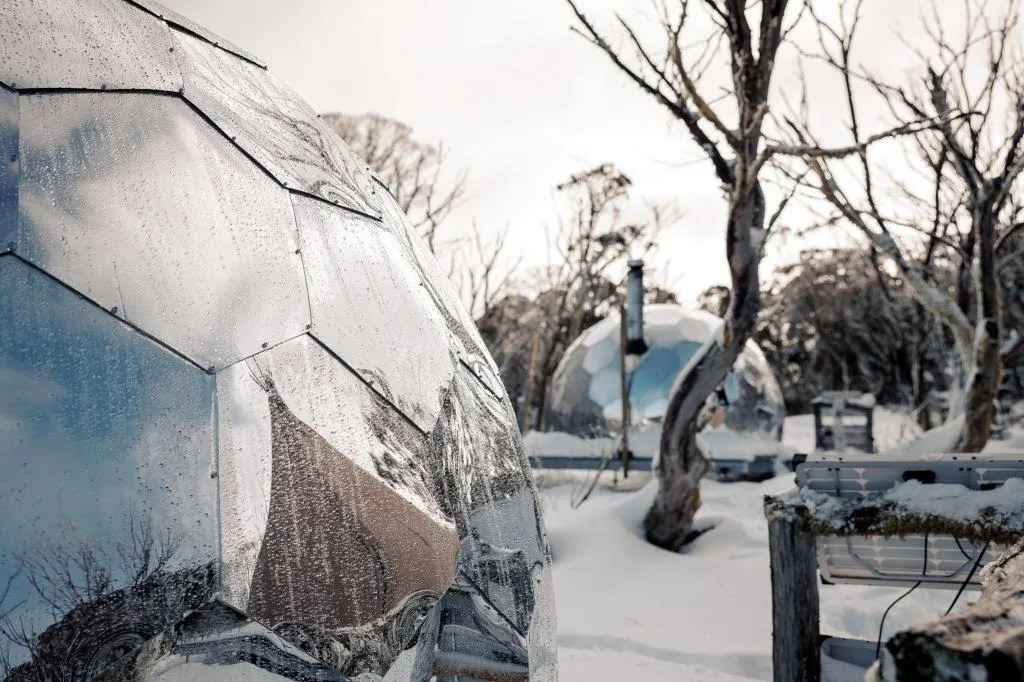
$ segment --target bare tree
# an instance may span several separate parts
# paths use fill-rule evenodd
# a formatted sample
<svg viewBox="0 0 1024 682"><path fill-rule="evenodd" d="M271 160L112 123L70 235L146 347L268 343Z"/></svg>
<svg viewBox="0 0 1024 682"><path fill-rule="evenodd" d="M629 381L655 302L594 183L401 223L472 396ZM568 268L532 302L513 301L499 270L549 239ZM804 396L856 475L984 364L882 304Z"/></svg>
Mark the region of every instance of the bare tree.
<svg viewBox="0 0 1024 682"><path fill-rule="evenodd" d="M478 319L489 315L496 302L505 296L513 282L513 278L522 261L522 255L515 259L507 258L507 239L509 232L508 227L496 233L492 239L486 239L478 225L474 221L473 232L469 240L468 248L463 249L463 258L458 279L458 283L469 311Z"/></svg>
<svg viewBox="0 0 1024 682"><path fill-rule="evenodd" d="M714 285L709 287L699 294L697 303L699 309L706 311L718 317L722 317L727 313L730 302L731 293L728 287L721 285Z"/></svg>
<svg viewBox="0 0 1024 682"><path fill-rule="evenodd" d="M566 347L588 327L609 312L601 307L608 306L618 292L618 283L611 279L614 268L629 257L640 257L654 248L654 237L673 216L666 206L648 206L645 217L638 221L628 221L625 211L632 180L613 165L607 163L572 176L556 187L572 207L569 216L555 235L552 244L554 265L542 270L538 284L541 291L534 302L541 319L531 339L524 405L527 415L534 413L535 417L524 422L525 428L542 428L550 379Z"/></svg>
<svg viewBox="0 0 1024 682"><path fill-rule="evenodd" d="M608 56L612 64L677 118L710 161L716 176L725 189L728 206L725 247L731 276L731 300L721 333L691 362L672 387L663 428L658 469L659 491L644 521L648 541L673 551L683 545L692 531L693 517L700 504L699 483L708 466L696 447L695 436L704 403L726 376L755 327L760 306L758 272L763 242L773 221L767 216L765 197L757 177L773 151L766 146L761 130L769 111L769 95L776 56L785 34L783 23L789 0L763 0L749 3L744 0L668 0L658 4L662 49L648 43L620 16L617 22L628 46L618 50L572 0L567 0L579 23L575 30ZM702 80L710 66L720 61L727 62L732 86L721 99L729 102L736 113L731 120L703 90ZM711 27L697 39L683 40L683 31L704 30L690 15L693 8L703 10L704 23Z"/></svg>
<svg viewBox="0 0 1024 682"><path fill-rule="evenodd" d="M146 585L163 587L171 578L169 566L182 545L182 536L169 529L158 530L148 514L138 518L130 512L126 536L107 545L91 540L64 542L42 538L38 544L7 562L16 567L0 590L0 674L11 676L4 679L78 679L87 675L79 674L99 647L111 644L113 635L123 636L122 628L134 618L160 618L170 614L133 612L122 604L126 595L133 592L159 600L162 594L159 589L143 589ZM46 613L54 623L42 632L38 632L36 619ZM11 596L19 581L23 581L22 600L15 602ZM17 612L24 608L30 615L27 619ZM15 657L29 660L16 663Z"/></svg>
<svg viewBox="0 0 1024 682"><path fill-rule="evenodd" d="M969 0L962 5L963 15L950 20L949 6L932 2L930 13L921 19L929 38L927 46L914 49L922 63L920 80L905 87L863 71L851 59L862 9L861 0L840 10L839 22L829 22L811 7L817 29L819 52L804 54L839 75L845 89L849 136L858 151L853 164L819 155L806 159L807 183L835 213L832 217L855 227L898 271L911 286L921 304L950 330L964 372L964 427L950 448L966 452L980 452L989 438L1001 376L1000 340L1002 325L1000 282L1001 257L1013 257L1009 244L1024 223L1013 190L1024 166L1024 82L1021 78L1022 63L1017 39L1018 11L1015 5L1000 13L989 8L983 0ZM886 171L869 152L860 118L864 96L878 96L899 127L909 128L926 119L930 125L918 127L911 141L920 162L916 179L910 171L890 180L893 191L885 197ZM958 260L959 275L952 293L933 277L931 266L940 253ZM789 119L790 128L808 145L816 145L804 99L799 120Z"/></svg>
<svg viewBox="0 0 1024 682"><path fill-rule="evenodd" d="M452 179L445 179L446 150L441 146L424 143L413 138L412 128L403 122L374 113L356 116L329 112L322 117L369 166L390 191L403 211L407 214L431 249L436 252L441 224L465 194L465 173L456 174Z"/></svg>

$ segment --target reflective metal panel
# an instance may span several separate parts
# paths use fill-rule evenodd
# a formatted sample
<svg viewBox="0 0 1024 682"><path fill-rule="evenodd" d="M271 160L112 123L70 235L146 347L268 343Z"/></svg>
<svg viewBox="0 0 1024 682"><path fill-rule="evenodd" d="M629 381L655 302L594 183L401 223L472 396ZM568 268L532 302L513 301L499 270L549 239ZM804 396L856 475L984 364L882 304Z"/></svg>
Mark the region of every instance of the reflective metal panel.
<svg viewBox="0 0 1024 682"><path fill-rule="evenodd" d="M145 89L178 92L182 86L182 77L169 29L163 22L121 0L82 0L78 2L63 2L32 0L4 0L0 5L0 81L16 88Z"/></svg>
<svg viewBox="0 0 1024 682"><path fill-rule="evenodd" d="M465 359L477 376L489 386L497 396L503 395L505 391L497 368L477 328L471 312L467 310L451 282L443 272L426 244L389 192L381 190L381 210L384 223L388 230L392 232L407 251L422 281L424 288L444 318L450 329L463 346L466 353Z"/></svg>
<svg viewBox="0 0 1024 682"><path fill-rule="evenodd" d="M8 250L14 242L18 218L18 179L19 167L18 134L19 118L18 95L0 86L0 252Z"/></svg>
<svg viewBox="0 0 1024 682"><path fill-rule="evenodd" d="M164 20L174 26L179 27L208 41L221 48L250 61L259 66L265 68L265 64L257 57L203 27L178 13L152 0L127 0L127 1Z"/></svg>
<svg viewBox="0 0 1024 682"><path fill-rule="evenodd" d="M424 292L420 277L410 264L397 241L375 221L316 200L296 195L293 199L304 261L309 279L314 334L426 432L431 429L440 411L440 391L452 380L453 364L444 322Z"/></svg>
<svg viewBox="0 0 1024 682"><path fill-rule="evenodd" d="M548 426L586 437L611 435L621 429L621 385L619 375L619 318L613 315L590 328L567 350L553 377ZM714 333L721 321L705 312L687 310L679 306L659 304L646 306L645 337L650 347L633 370L630 394L634 428L658 428L667 404L668 394L677 376L700 348ZM724 384L726 426L737 433L775 440L780 434L785 412L780 388L760 350L751 340L745 347Z"/></svg>
<svg viewBox="0 0 1024 682"><path fill-rule="evenodd" d="M216 376L218 416L218 456L222 568L222 587L224 598L232 605L243 609L248 605L249 589L259 550L266 530L270 501L272 450L270 410L266 392L254 371L258 371L252 360L242 361L220 371Z"/></svg>
<svg viewBox="0 0 1024 682"><path fill-rule="evenodd" d="M287 187L309 193L329 201L376 217L379 213L376 188L365 165L322 119L289 88L267 71L221 50L204 41L181 32L174 32L182 51L182 67L185 74L184 96L212 119L218 127Z"/></svg>
<svg viewBox="0 0 1024 682"><path fill-rule="evenodd" d="M367 672L383 673L454 577L459 540L454 525L442 515L434 496L431 457L424 450L426 438L313 339L304 335L226 370L219 379L222 537L227 587L233 603L289 641L310 643L318 657L352 675Z"/></svg>
<svg viewBox="0 0 1024 682"><path fill-rule="evenodd" d="M507 403L494 397L465 367L459 364L438 426L431 438L432 449L440 454L437 486L447 513L455 519L463 538L458 589L477 596L500 616L492 619L480 614L474 600L461 599L463 606L452 610L452 620L441 619L435 625L439 637L432 640L427 622L417 646L419 657L444 670L442 663L460 659L442 643L446 627L471 623L490 632L469 632L470 651L461 651L465 666L481 665L480 639L502 640L505 660L516 660L511 651L517 641L527 648L530 680L554 679L556 664L554 646L555 621L549 555L535 490L516 425ZM473 677L473 666L462 673Z"/></svg>
<svg viewBox="0 0 1024 682"><path fill-rule="evenodd" d="M88 679L174 622L212 595L217 554L213 378L12 256L0 257L0 471L0 596L0 614L12 609L6 623L25 627L27 638L0 635L0 646L12 649L14 679Z"/></svg>
<svg viewBox="0 0 1024 682"><path fill-rule="evenodd" d="M22 96L22 218L16 245L19 254L204 366L222 367L305 331L309 322L305 280L288 193L273 182L177 97L138 93L81 93Z"/></svg>

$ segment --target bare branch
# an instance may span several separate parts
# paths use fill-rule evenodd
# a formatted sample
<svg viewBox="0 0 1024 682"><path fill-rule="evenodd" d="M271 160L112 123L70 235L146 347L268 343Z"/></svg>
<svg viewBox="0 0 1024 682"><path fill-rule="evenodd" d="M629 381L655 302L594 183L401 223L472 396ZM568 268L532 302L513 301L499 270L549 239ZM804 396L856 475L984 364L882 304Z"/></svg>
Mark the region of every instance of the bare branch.
<svg viewBox="0 0 1024 682"><path fill-rule="evenodd" d="M678 99L673 100L656 85L649 82L637 71L625 63L619 55L590 21L578 8L572 0L567 1L584 30L573 27L574 31L602 50L617 68L629 77L633 82L663 105L676 117L683 122L692 137L710 159L721 182L727 185L733 185L734 176L731 167L716 144L702 127L698 116L686 106L685 101Z"/></svg>

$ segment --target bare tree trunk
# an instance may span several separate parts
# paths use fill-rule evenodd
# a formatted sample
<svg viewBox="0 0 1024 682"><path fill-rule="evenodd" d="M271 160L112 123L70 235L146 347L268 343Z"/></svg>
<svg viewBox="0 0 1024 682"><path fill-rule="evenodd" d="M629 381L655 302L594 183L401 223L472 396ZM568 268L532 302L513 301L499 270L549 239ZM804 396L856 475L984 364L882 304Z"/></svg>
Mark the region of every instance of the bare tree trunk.
<svg viewBox="0 0 1024 682"><path fill-rule="evenodd" d="M696 364L678 378L671 390L660 442L660 457L657 468L658 492L644 519L645 534L650 543L676 551L685 544L693 530L693 519L700 505L699 485L710 464L698 450L696 443L699 416L707 398L725 379L755 328L760 307L758 267L759 255L751 240L751 235L763 228L765 219L764 200L759 185L755 185L741 202L731 207L727 232L727 253L732 272L732 297L721 334L704 347Z"/></svg>
<svg viewBox="0 0 1024 682"><path fill-rule="evenodd" d="M709 465L695 445L705 401L724 380L756 326L760 304L758 269L763 241L789 199L784 199L770 219L766 220L765 200L758 180L759 172L775 153L801 153L802 149L765 143L761 128L769 113L769 93L777 51L787 31L782 24L789 0L764 0L755 4L741 0L695 3L706 11L714 32L706 44L723 46L719 56L729 65L732 79L727 89L732 103L720 111L701 92L706 64L718 50L693 59L682 34L689 26L690 0L664 4L661 21L665 46L660 54L646 45L624 18L617 17L629 47L617 50L571 0L567 0L579 23L575 30L608 56L613 65L681 122L690 136L709 159L715 175L728 194L729 214L726 229L726 253L732 282L732 297L721 332L704 346L676 380L670 392L662 430L657 471L659 489L644 522L647 540L665 549L678 550L692 534L694 516L700 504L699 483Z"/></svg>
<svg viewBox="0 0 1024 682"><path fill-rule="evenodd" d="M996 217L992 209L993 198L989 196L980 201L974 217L977 236L975 242L975 282L978 320L973 351L972 365L966 389L963 440L958 449L963 452L980 452L988 441L995 415L995 402L1002 377L1002 365L1000 353L1001 312L999 283L996 270L994 247L996 239Z"/></svg>

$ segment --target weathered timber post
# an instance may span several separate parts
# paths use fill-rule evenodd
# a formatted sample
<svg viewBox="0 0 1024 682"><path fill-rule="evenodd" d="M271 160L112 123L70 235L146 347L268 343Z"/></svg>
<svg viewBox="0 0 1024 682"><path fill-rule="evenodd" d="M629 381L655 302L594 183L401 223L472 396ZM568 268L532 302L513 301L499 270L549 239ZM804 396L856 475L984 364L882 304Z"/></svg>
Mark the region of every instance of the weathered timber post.
<svg viewBox="0 0 1024 682"><path fill-rule="evenodd" d="M627 368L627 307L624 301L620 311L620 378L622 433L620 444L620 462L624 478L628 478L629 468L629 448L628 433L631 422L630 405L630 383L628 379Z"/></svg>
<svg viewBox="0 0 1024 682"><path fill-rule="evenodd" d="M772 600L773 650L773 678L775 682L819 682L821 675L819 644L819 602L814 537L794 519L770 514L768 520Z"/></svg>

